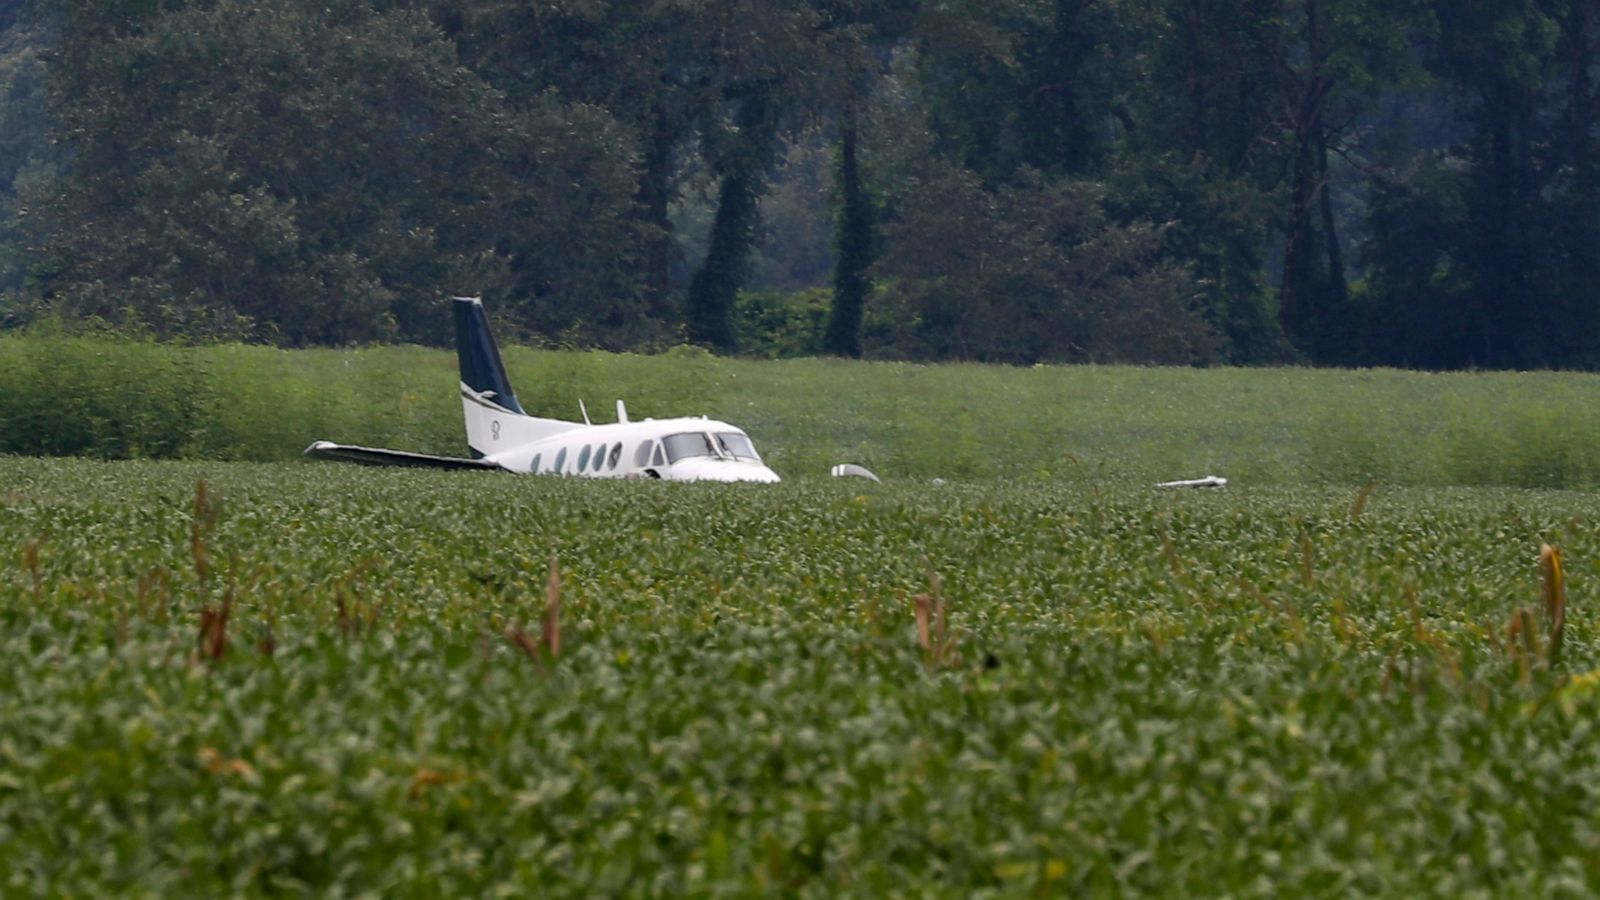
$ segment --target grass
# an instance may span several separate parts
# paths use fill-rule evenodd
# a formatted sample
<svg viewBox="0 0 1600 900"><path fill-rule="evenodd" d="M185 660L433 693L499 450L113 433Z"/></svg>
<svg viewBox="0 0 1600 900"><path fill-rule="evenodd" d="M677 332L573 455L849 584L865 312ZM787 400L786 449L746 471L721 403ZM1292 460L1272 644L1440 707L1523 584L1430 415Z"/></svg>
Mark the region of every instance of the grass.
<svg viewBox="0 0 1600 900"><path fill-rule="evenodd" d="M814 360L760 361L721 359L687 350L654 357L507 348L507 366L525 406L542 414L576 419L579 398L604 422L620 396L635 417L709 414L746 427L776 470L789 477L823 475L835 462L857 462L892 478L1140 483L1213 474L1256 485L1449 485L1592 489L1600 475L1600 409L1585 400L1600 389L1600 376L1574 373L1429 373L1371 371L942 366ZM0 453L285 462L317 438L450 455L464 452L453 354L413 347L289 352L243 345L184 349L33 333L0 337Z"/></svg>
<svg viewBox="0 0 1600 900"><path fill-rule="evenodd" d="M750 894L1556 895L1600 889L1600 743L1600 627L1590 612L1600 543L1592 494L1507 489L1236 485L1219 492L1161 492L1129 479L1060 478L882 485L800 478L772 487L589 482L291 464L11 459L0 459L0 887L6 894ZM1558 594L1564 633L1552 648Z"/></svg>

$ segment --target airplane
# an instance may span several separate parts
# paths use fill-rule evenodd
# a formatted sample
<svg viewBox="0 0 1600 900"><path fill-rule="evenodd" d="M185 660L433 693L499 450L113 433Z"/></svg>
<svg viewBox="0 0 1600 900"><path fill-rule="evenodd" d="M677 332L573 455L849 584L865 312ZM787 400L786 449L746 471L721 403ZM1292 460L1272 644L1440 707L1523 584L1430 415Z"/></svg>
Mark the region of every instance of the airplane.
<svg viewBox="0 0 1600 900"><path fill-rule="evenodd" d="M517 399L507 376L480 297L455 297L453 303L461 393L470 459L315 441L305 451L306 456L372 465L503 471L526 474L583 476L597 478L647 478L674 481L746 482L777 483L780 477L764 463L747 434L733 425L704 417L630 420L623 401L617 400L617 423L592 425L580 399L583 423L529 416Z"/></svg>

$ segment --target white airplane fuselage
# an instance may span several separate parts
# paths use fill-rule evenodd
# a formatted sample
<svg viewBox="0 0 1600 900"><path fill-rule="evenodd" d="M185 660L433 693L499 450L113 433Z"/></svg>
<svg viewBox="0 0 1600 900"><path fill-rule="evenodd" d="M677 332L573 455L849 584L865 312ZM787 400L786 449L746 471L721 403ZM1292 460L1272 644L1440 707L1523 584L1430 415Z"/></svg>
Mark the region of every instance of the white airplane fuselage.
<svg viewBox="0 0 1600 900"><path fill-rule="evenodd" d="M470 459L316 441L305 451L308 456L374 465L463 469L492 469L524 474L549 474L601 478L641 477L675 481L778 482L780 477L764 464L745 431L727 423L703 417L629 420L623 402L617 401L617 422L609 424L578 422L529 416L513 392L480 299L455 297L453 303L464 420Z"/></svg>
<svg viewBox="0 0 1600 900"><path fill-rule="evenodd" d="M778 482L780 477L761 461L745 433L740 428L702 416L589 425L555 420L540 421L568 426L544 437L495 449L499 443L514 441L515 420L490 417L486 442L474 445L488 451L483 458L511 472L610 478L646 477L667 480Z"/></svg>

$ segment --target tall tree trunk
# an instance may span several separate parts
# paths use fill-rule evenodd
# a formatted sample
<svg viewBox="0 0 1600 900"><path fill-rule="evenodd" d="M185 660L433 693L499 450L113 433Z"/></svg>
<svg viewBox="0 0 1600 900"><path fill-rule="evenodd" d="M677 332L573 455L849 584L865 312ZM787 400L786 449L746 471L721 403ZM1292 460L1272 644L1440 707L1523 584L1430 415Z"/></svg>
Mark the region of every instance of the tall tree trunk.
<svg viewBox="0 0 1600 900"><path fill-rule="evenodd" d="M672 154L677 141L666 112L658 107L652 110L653 121L637 196L652 230L646 238L645 252L647 303L652 314L661 321L671 321L670 277L673 254L672 229L669 216Z"/></svg>
<svg viewBox="0 0 1600 900"><path fill-rule="evenodd" d="M1328 154L1327 141L1321 141L1318 148L1319 164L1319 203L1321 214L1322 233L1326 255L1326 295L1331 319L1336 322L1350 323L1348 285L1331 193L1330 178L1328 172ZM1353 362L1357 356L1367 350L1366 335L1345 333L1331 334L1324 327L1319 351L1323 357ZM1361 347L1331 346L1336 338L1359 339L1364 343Z"/></svg>
<svg viewBox="0 0 1600 900"><path fill-rule="evenodd" d="M746 274L748 252L753 243L758 216L758 198L757 179L749 173L742 171L723 177L707 255L692 279L687 298L686 324L690 341L708 345L717 352L734 352L737 348L737 338L733 315L736 298Z"/></svg>
<svg viewBox="0 0 1600 900"><path fill-rule="evenodd" d="M824 349L831 354L860 358L861 354L861 327L865 303L872 286L866 272L872 261L873 216L871 198L861 182L857 157L857 127L852 113L841 137L839 183L842 201L838 225L834 300L824 338Z"/></svg>
<svg viewBox="0 0 1600 900"><path fill-rule="evenodd" d="M1306 45L1307 61L1292 112L1295 144L1285 236L1284 262L1280 285L1280 325L1293 346L1315 359L1320 349L1318 335L1326 311L1319 308L1314 275L1318 253L1314 211L1320 193L1325 190L1324 172L1327 137L1324 125L1324 104L1331 86L1322 76L1320 66L1324 50L1316 1L1307 2ZM1288 79L1296 80L1292 71Z"/></svg>
<svg viewBox="0 0 1600 900"><path fill-rule="evenodd" d="M756 241L759 222L759 202L777 136L765 91L757 87L744 100L736 120L743 140L721 165L723 176L707 254L692 280L686 300L685 320L690 340L708 345L718 352L733 352L738 348L734 316L735 300L747 274L749 253Z"/></svg>
<svg viewBox="0 0 1600 900"><path fill-rule="evenodd" d="M1200 12L1198 0L1186 0L1184 10L1185 16L1184 29L1187 60L1186 73L1190 103L1190 151L1194 157L1208 152L1209 138L1206 126L1206 105L1207 101L1205 79L1207 70L1203 52L1203 40L1200 30L1202 13Z"/></svg>
<svg viewBox="0 0 1600 900"><path fill-rule="evenodd" d="M1320 141L1320 121L1315 114L1303 112L1295 128L1296 151L1292 171L1279 299L1279 321L1285 334L1297 349L1312 356L1315 350L1313 336L1318 316L1312 290L1316 237L1312 213L1318 190L1314 141Z"/></svg>

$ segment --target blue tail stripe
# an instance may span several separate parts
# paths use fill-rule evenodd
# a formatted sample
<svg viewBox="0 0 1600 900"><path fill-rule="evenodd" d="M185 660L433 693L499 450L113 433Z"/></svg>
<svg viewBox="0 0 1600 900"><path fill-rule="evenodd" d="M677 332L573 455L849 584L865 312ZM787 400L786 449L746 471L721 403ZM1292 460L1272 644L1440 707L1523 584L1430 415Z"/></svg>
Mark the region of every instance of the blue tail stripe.
<svg viewBox="0 0 1600 900"><path fill-rule="evenodd" d="M514 413L525 414L511 387L496 343L490 329L485 310L478 298L454 298L454 312L458 357L461 381L476 393L487 396L500 406Z"/></svg>

